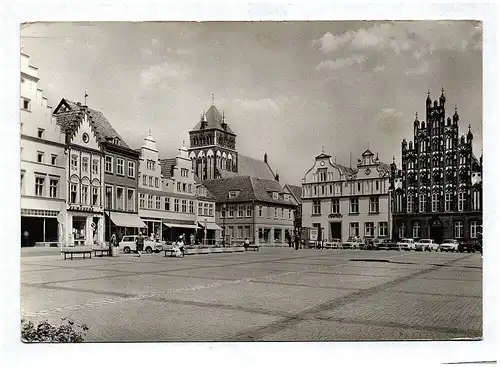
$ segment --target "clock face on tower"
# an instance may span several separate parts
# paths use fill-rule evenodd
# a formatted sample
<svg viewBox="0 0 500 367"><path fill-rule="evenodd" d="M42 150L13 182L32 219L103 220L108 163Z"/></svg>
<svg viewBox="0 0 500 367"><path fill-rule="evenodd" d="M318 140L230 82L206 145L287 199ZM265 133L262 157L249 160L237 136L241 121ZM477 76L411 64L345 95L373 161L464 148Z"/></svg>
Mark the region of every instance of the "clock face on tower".
<svg viewBox="0 0 500 367"><path fill-rule="evenodd" d="M368 175L371 173L370 167L369 169L368 167L365 171L365 174Z"/></svg>
<svg viewBox="0 0 500 367"><path fill-rule="evenodd" d="M324 160L323 162L322 160L320 163L321 166L324 166L325 164Z"/></svg>

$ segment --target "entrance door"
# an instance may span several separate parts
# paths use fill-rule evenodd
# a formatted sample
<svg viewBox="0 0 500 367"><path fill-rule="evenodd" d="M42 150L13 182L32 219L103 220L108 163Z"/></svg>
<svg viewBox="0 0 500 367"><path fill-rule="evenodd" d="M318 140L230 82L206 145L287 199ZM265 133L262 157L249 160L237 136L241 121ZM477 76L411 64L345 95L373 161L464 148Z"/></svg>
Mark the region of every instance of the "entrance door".
<svg viewBox="0 0 500 367"><path fill-rule="evenodd" d="M331 239L337 239L341 240L342 239L341 222L331 222L330 225L330 229Z"/></svg>
<svg viewBox="0 0 500 367"><path fill-rule="evenodd" d="M430 232L430 238L433 239L436 243L440 244L443 242L444 236L444 230L442 221L438 219L434 219L431 223Z"/></svg>

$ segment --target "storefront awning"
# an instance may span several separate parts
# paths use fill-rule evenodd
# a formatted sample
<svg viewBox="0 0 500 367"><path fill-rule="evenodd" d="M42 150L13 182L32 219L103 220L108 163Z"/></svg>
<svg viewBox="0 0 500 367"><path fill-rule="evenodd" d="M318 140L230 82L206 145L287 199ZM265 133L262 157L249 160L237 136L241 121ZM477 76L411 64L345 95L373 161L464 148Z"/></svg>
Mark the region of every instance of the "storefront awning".
<svg viewBox="0 0 500 367"><path fill-rule="evenodd" d="M147 227L140 217L138 215L134 214L125 213L111 212L110 214L110 218L113 223L117 226L121 227L138 228L142 228Z"/></svg>
<svg viewBox="0 0 500 367"><path fill-rule="evenodd" d="M222 228L218 225L214 223L208 222L206 224L208 230L222 230ZM204 222L198 222L199 225L204 228L205 227Z"/></svg>
<svg viewBox="0 0 500 367"><path fill-rule="evenodd" d="M163 222L163 226L164 225L170 228L186 228L195 229L196 227L196 225L179 224L175 223L169 223Z"/></svg>

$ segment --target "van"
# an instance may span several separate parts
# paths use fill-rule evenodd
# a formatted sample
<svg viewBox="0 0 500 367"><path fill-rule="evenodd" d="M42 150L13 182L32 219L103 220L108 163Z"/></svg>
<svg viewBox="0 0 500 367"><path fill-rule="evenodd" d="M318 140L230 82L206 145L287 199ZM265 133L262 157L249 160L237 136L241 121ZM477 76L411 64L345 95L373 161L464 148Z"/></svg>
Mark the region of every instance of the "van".
<svg viewBox="0 0 500 367"><path fill-rule="evenodd" d="M126 235L121 240L118 247L125 253L136 252L136 240L139 235ZM144 237L144 250L146 253L159 252L163 249L163 242L155 242L148 238Z"/></svg>

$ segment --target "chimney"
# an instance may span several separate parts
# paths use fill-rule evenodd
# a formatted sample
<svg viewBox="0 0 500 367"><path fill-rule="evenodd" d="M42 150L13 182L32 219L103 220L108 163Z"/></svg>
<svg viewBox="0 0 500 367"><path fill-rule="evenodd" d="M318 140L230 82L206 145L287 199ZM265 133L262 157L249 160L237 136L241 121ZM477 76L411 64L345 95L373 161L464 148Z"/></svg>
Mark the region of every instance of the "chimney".
<svg viewBox="0 0 500 367"><path fill-rule="evenodd" d="M275 178L278 183L279 181L279 173L276 173Z"/></svg>
<svg viewBox="0 0 500 367"><path fill-rule="evenodd" d="M267 153L265 153L264 156L264 162L267 163Z"/></svg>

